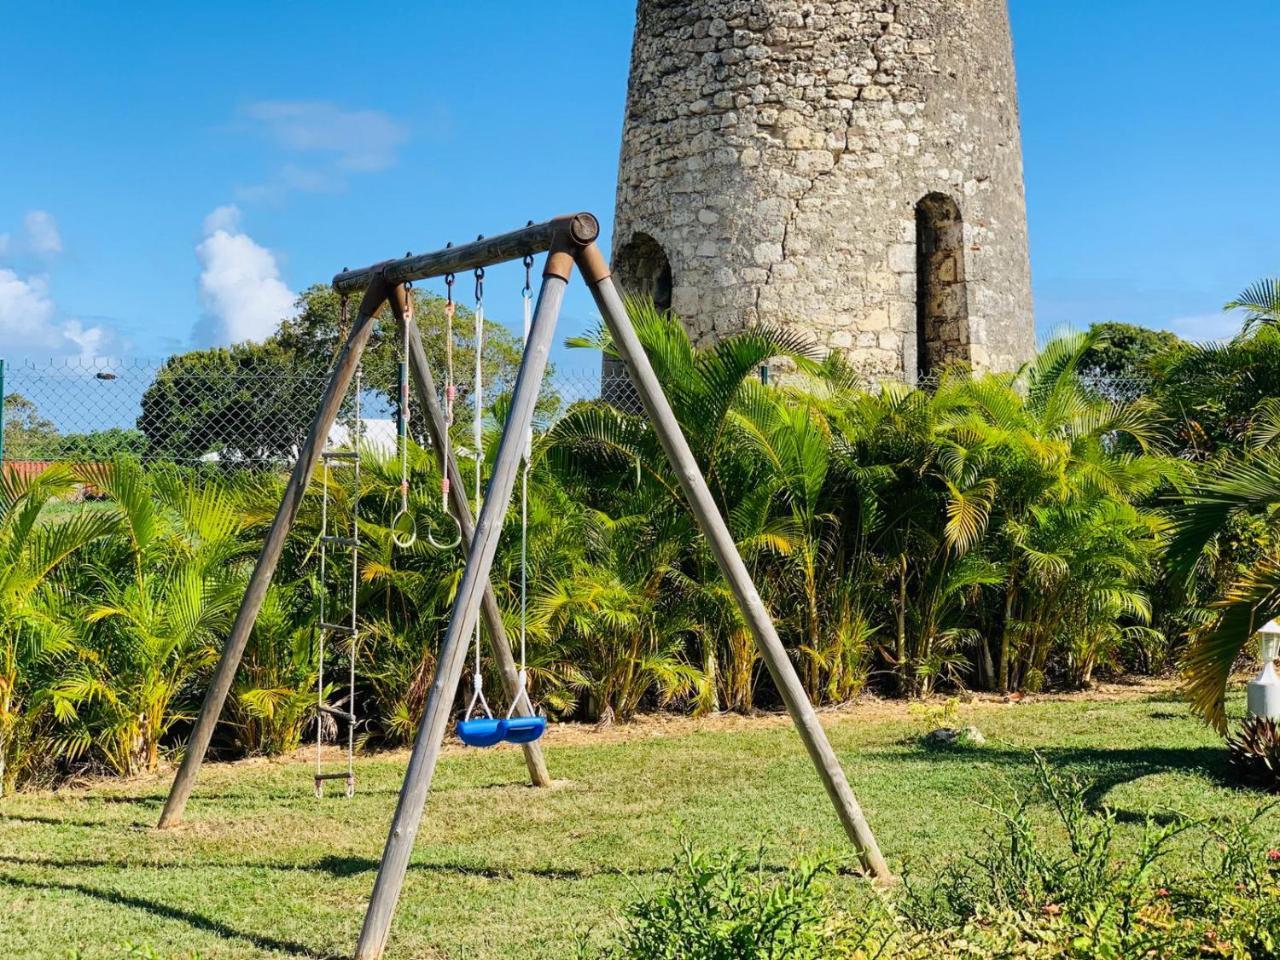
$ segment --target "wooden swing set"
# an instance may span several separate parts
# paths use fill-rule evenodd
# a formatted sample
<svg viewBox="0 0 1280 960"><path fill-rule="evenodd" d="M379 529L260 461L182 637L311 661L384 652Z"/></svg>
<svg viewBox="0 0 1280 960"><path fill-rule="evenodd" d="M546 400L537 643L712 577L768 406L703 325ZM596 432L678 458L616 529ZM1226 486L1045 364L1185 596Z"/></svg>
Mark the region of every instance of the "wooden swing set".
<svg viewBox="0 0 1280 960"><path fill-rule="evenodd" d="M442 493L457 524L467 557L356 950L356 960L375 960L382 955L464 669L472 633L482 618L515 717L534 717L490 581L491 567L527 444L560 307L575 264L583 276L699 526L714 555L864 869L879 881L891 877L878 845L780 639L632 325L597 243L599 224L593 215L581 212L464 245L338 273L332 284L341 296L364 294L280 503L205 698L158 824L163 829L180 823L245 648L310 479L324 458L326 440L355 377L381 307L387 303L403 337L406 364L422 408L431 445L441 455ZM449 442L448 425L412 311L412 282L523 259L527 265L546 253L542 279L501 439L478 518L474 522L464 483ZM533 786L552 783L538 741L520 742ZM352 790L351 768L341 776ZM402 380L402 407L407 398L407 380Z"/></svg>

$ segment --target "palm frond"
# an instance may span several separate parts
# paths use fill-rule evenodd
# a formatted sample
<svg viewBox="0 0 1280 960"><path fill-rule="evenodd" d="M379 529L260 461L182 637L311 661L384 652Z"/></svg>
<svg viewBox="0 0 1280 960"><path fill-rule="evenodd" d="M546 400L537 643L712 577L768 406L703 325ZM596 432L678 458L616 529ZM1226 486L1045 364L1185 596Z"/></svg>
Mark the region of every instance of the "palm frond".
<svg viewBox="0 0 1280 960"><path fill-rule="evenodd" d="M1261 326L1280 326L1280 278L1268 278L1257 281L1238 296L1226 304L1224 309L1228 311L1244 311L1247 315L1243 332L1247 333Z"/></svg>
<svg viewBox="0 0 1280 960"><path fill-rule="evenodd" d="M1215 605L1218 615L1209 627L1195 633L1181 661L1187 695L1195 711L1220 732L1226 732L1225 696L1233 665L1245 646L1261 626L1280 615L1280 560L1273 557L1261 563L1233 585L1222 600Z"/></svg>

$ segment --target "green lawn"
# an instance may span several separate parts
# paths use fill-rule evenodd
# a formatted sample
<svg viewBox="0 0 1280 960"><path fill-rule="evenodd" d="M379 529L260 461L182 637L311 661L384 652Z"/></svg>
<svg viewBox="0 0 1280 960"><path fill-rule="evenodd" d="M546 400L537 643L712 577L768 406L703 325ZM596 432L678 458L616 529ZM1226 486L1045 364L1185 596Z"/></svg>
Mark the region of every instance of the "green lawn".
<svg viewBox="0 0 1280 960"><path fill-rule="evenodd" d="M670 721L602 735L553 729L546 739L548 763L561 785L541 792L519 785L524 769L517 748L447 753L439 768L391 939L389 956L400 958L565 957L579 931L610 922L614 910L663 876L683 836L710 849L763 844L767 862L781 864L802 853L841 847L843 836L797 737L783 719L717 718L703 722ZM0 802L0 940L7 956L30 958L118 957L125 942L150 944L163 957L346 957L354 944L402 774L405 753L361 759L358 797L314 799L305 761L208 765L182 828L164 833L153 831L168 779L20 796ZM981 844L990 817L979 805L1030 781L1032 747L1060 768L1097 781L1096 799L1116 808L1130 831L1148 809L1169 805L1197 814L1225 813L1257 802L1221 784L1221 743L1170 696L1137 694L1115 702L1076 700L965 706L962 720L977 723L992 741L984 751L929 752L912 745L918 726L901 705L869 704L823 718L892 866L924 872Z"/></svg>
<svg viewBox="0 0 1280 960"><path fill-rule="evenodd" d="M40 523L47 523L59 522L86 513L103 513L119 509L113 504L104 500L67 500L51 500L40 513Z"/></svg>

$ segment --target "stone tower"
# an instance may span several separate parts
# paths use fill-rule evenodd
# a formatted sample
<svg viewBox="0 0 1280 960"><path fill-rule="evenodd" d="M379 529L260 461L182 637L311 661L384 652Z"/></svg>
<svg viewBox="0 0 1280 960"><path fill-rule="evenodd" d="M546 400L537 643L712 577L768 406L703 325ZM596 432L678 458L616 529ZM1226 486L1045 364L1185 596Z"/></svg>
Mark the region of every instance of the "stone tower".
<svg viewBox="0 0 1280 960"><path fill-rule="evenodd" d="M623 135L613 245L615 274L625 290L650 295L676 312L700 342L760 322L805 332L823 348L843 352L869 377L916 377L952 360L968 361L977 369L1010 369L1031 356L1034 341L1022 160L1011 33L1004 0L639 0Z"/></svg>

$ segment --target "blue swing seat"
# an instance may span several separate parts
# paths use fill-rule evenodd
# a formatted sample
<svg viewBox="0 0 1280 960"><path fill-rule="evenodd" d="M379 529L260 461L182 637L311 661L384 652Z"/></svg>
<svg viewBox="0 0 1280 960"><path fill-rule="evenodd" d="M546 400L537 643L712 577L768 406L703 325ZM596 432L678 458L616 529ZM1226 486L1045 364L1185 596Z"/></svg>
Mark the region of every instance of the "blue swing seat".
<svg viewBox="0 0 1280 960"><path fill-rule="evenodd" d="M506 727L505 740L510 743L528 743L538 740L545 732L547 725L546 717L534 715L535 716L512 716L506 720Z"/></svg>
<svg viewBox="0 0 1280 960"><path fill-rule="evenodd" d="M503 741L506 736L508 723L505 719L483 718L463 720L457 724L457 735L464 744L474 747L492 747Z"/></svg>

